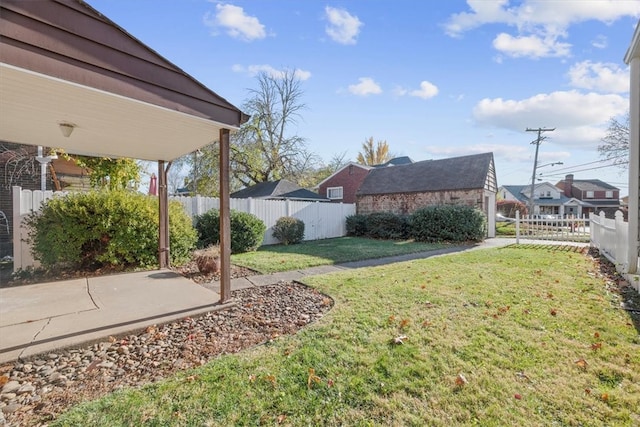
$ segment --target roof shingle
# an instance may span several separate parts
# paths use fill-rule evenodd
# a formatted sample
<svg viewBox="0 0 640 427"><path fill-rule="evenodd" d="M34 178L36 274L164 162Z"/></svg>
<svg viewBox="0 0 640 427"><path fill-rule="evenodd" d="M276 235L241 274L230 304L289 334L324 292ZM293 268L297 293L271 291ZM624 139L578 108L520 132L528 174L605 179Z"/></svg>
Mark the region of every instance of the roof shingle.
<svg viewBox="0 0 640 427"><path fill-rule="evenodd" d="M483 153L481 154L443 159L422 161L410 164L383 168L376 168L370 171L357 194L364 195L436 191L472 189L484 188L489 170L493 161L493 153Z"/></svg>

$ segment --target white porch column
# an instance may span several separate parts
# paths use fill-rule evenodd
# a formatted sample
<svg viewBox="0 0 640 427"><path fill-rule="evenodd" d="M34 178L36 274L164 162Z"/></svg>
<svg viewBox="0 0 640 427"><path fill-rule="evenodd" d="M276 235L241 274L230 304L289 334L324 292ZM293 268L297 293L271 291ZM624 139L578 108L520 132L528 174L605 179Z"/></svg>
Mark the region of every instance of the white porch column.
<svg viewBox="0 0 640 427"><path fill-rule="evenodd" d="M629 149L629 232L627 258L628 268L628 273L637 274L638 258L640 247L639 208L640 162L640 48L640 43L639 39L640 27L640 22L634 34L633 40L626 57L625 60L630 66L630 99L629 112L630 116Z"/></svg>

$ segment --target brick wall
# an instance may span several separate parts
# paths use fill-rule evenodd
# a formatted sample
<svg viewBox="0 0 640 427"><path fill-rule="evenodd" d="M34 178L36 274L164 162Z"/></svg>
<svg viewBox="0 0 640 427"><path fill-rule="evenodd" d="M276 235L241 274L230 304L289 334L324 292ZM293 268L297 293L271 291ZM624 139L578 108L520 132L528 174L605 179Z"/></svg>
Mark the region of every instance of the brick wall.
<svg viewBox="0 0 640 427"><path fill-rule="evenodd" d="M337 173L330 179L321 185L319 187L319 194L324 197L327 197L327 188L334 187L343 187L343 199L336 200L332 200L332 202L352 203L356 203L356 193L369 172L369 170L353 165L349 165Z"/></svg>
<svg viewBox="0 0 640 427"><path fill-rule="evenodd" d="M484 193L482 189L476 189L474 190L442 191L438 192L412 193L402 193L379 195L370 195L358 196L356 209L358 214L369 214L375 212L390 212L398 214L410 214L420 208L428 206L453 204L460 205L465 205L478 208L483 210L483 201Z"/></svg>
<svg viewBox="0 0 640 427"><path fill-rule="evenodd" d="M13 254L13 230L12 223L13 219L12 192L12 186L16 185L20 186L24 189L39 190L41 186L41 172L40 163L35 160L37 153L37 146L19 144L4 142L0 142L0 210L4 213L7 218L9 227L9 234L0 220L0 258ZM50 179L47 177L48 189Z"/></svg>

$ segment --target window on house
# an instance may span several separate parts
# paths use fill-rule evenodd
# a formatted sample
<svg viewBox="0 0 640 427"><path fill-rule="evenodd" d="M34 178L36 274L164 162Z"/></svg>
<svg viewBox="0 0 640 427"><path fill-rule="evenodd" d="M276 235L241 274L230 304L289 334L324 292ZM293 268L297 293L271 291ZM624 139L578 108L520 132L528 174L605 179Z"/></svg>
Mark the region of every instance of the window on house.
<svg viewBox="0 0 640 427"><path fill-rule="evenodd" d="M587 199L591 199L594 198L594 191L587 191L586 193L586 197Z"/></svg>
<svg viewBox="0 0 640 427"><path fill-rule="evenodd" d="M605 192L605 197L609 199L612 198L613 198L613 191L610 190Z"/></svg>
<svg viewBox="0 0 640 427"><path fill-rule="evenodd" d="M342 199L343 197L343 187L331 187L327 188L327 198L334 200L335 199Z"/></svg>

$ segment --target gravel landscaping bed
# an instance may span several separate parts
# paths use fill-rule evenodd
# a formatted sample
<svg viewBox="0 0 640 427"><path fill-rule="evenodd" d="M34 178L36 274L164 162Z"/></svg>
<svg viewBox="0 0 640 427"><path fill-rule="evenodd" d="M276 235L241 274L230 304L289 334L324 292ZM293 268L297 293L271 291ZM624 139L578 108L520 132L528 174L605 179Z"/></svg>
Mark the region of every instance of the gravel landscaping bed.
<svg viewBox="0 0 640 427"><path fill-rule="evenodd" d="M299 283L283 283L231 292L237 305L228 309L163 325L150 326L140 334L113 338L82 348L67 349L41 355L27 361L20 361L0 366L0 425L14 426L31 425L45 425L69 407L80 402L94 399L124 387L135 387L161 380L178 371L202 365L222 354L233 353L267 342L285 334L293 334L304 326L321 318L332 306L334 302L328 297ZM205 283L211 280L183 268L182 273L199 283ZM234 272L233 276L252 273L241 269Z"/></svg>

